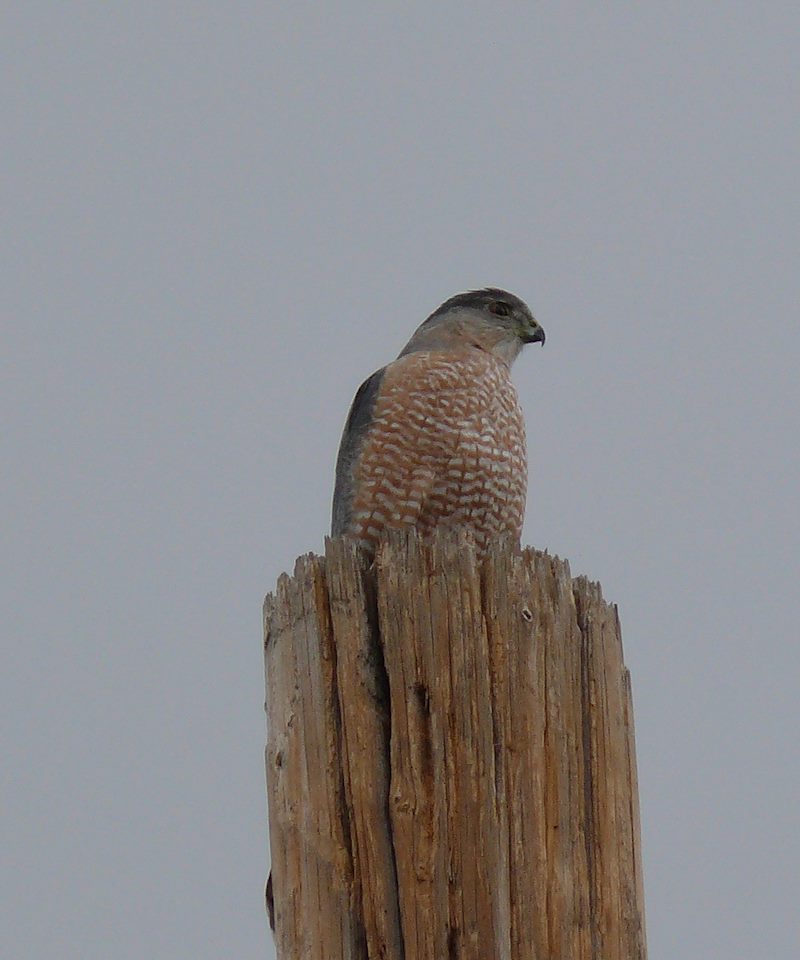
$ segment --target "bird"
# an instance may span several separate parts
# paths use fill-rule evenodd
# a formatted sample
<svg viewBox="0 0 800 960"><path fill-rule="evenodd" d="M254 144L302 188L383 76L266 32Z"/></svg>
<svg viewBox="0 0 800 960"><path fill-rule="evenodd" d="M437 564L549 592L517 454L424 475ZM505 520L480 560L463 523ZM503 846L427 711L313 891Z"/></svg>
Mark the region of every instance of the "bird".
<svg viewBox="0 0 800 960"><path fill-rule="evenodd" d="M523 300L505 290L489 287L455 295L444 302L423 321L396 359L374 373L358 388L346 421L337 455L331 529L332 537L353 537L368 555L373 555L384 530L412 527L426 540L441 526L469 531L479 556L484 555L493 539L509 535L519 542L524 516L527 491L527 463L525 422L509 369L526 343L545 343L545 332Z"/></svg>

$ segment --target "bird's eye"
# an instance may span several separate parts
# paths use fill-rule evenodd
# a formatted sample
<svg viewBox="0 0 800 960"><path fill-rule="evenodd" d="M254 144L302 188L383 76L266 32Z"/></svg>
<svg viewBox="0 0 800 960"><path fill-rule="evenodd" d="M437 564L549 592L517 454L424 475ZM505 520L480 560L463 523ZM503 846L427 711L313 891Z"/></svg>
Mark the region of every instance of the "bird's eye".
<svg viewBox="0 0 800 960"><path fill-rule="evenodd" d="M508 304L501 301L495 301L490 303L488 308L491 313L499 317L508 317L511 313L511 309Z"/></svg>

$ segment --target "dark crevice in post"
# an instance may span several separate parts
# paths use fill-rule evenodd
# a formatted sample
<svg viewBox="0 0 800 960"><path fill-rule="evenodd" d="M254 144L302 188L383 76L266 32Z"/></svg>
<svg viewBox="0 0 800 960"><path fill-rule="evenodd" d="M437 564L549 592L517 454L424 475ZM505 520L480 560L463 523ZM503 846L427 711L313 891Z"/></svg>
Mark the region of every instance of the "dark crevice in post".
<svg viewBox="0 0 800 960"><path fill-rule="evenodd" d="M378 579L376 566L372 564L363 574L363 579L370 636L370 661L375 682L376 705L381 712L383 739L382 760L386 768L385 789L383 797L383 816L391 850L391 863L387 865L391 872L391 886L394 891L396 915L398 919L398 928L397 932L400 954L398 960L405 958L405 950L397 866L397 852L391 810L392 777L391 748L392 727L391 716L391 688L385 660L382 636L380 630L378 607Z"/></svg>
<svg viewBox="0 0 800 960"><path fill-rule="evenodd" d="M434 776L434 766L430 706L430 695L428 689L424 683L416 682L413 687L413 691L415 707L420 719L420 751L422 762L422 775L426 782L431 782Z"/></svg>
<svg viewBox="0 0 800 960"><path fill-rule="evenodd" d="M452 926L448 928L447 941L447 949L448 951L447 960L459 960L460 954L460 943L459 928L456 926Z"/></svg>
<svg viewBox="0 0 800 960"><path fill-rule="evenodd" d="M499 706L495 701L495 693L500 683L500 669L497 661L498 645L502 640L498 637L496 612L493 612L494 598L492 594L491 576L488 563L483 563L480 569L481 611L487 636L489 655L489 669L492 680L490 687L491 692L490 703L494 765L495 795L500 797L505 776L505 763L501 725L498 715Z"/></svg>
<svg viewBox="0 0 800 960"><path fill-rule="evenodd" d="M591 665L592 643L589 625L589 616L585 610L580 592L572 583L577 623L581 638L580 651L583 781L584 809L584 839L587 864L589 917L593 959L600 960L600 940L598 926L597 881L597 867L595 859L596 839L594 834L595 822L595 806L592 737Z"/></svg>
<svg viewBox="0 0 800 960"><path fill-rule="evenodd" d="M328 633L331 662L331 715L338 757L344 756L344 743L343 726L339 696L338 667L338 654L333 629L325 558L321 558L320 569L322 589L318 591L318 601ZM340 763L337 784L340 800L338 804L338 814L349 865L351 890L354 882L353 859L353 845L350 820L346 800L345 772L344 765ZM349 919L353 926L355 956L363 960L368 960L368 952L366 932L363 921L363 910L357 912L349 909Z"/></svg>
<svg viewBox="0 0 800 960"><path fill-rule="evenodd" d="M549 645L543 642L539 634L534 634L543 651L542 658L542 690L544 705L542 713L543 717L543 727L542 738L545 763L544 779L546 783L555 773L548 768L555 762L551 759L550 738L550 705L549 682ZM554 949L553 943L552 916L552 885L548 882L545 886L545 916L547 920L547 932L549 951L552 956ZM552 842L551 833L559 828L559 824L552 824L550 817L550 804L545 795L544 810L546 844L549 853ZM532 579L536 577L536 569L532 558L528 561Z"/></svg>

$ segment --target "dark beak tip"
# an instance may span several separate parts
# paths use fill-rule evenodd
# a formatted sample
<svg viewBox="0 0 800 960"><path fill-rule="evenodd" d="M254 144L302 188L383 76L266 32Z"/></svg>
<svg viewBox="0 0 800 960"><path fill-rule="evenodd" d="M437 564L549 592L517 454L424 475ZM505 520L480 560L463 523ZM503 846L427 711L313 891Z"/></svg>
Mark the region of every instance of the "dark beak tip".
<svg viewBox="0 0 800 960"><path fill-rule="evenodd" d="M541 343L544 347L544 331L534 319L534 322L530 324L526 330L520 331L519 336L523 343Z"/></svg>

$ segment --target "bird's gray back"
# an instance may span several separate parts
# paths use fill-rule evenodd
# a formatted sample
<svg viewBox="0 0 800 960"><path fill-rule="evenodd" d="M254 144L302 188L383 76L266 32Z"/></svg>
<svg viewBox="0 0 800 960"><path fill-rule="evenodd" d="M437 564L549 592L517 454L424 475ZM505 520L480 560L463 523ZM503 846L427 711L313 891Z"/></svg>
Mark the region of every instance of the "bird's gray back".
<svg viewBox="0 0 800 960"><path fill-rule="evenodd" d="M372 374L360 387L356 394L350 409L341 440L337 459L332 514L331 534L335 537L346 533L351 520L355 486L353 471L373 419L373 413L386 368L384 367Z"/></svg>

